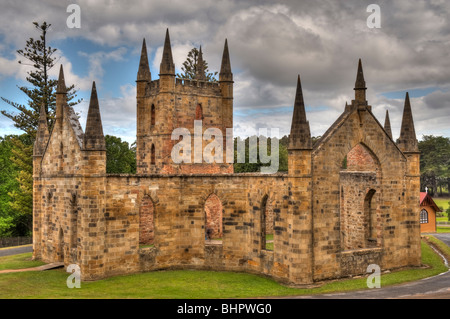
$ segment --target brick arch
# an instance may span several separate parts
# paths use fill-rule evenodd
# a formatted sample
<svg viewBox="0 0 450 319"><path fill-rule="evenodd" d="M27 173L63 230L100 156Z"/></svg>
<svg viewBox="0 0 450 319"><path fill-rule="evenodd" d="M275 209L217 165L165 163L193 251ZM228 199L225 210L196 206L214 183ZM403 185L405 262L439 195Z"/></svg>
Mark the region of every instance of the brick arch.
<svg viewBox="0 0 450 319"><path fill-rule="evenodd" d="M156 211L160 205L160 201L158 196L156 192L152 191L150 191L147 189L132 189L130 194L135 194L136 196L135 200L133 202L133 206L132 211L133 213L138 215L139 213L139 209L142 202L145 197L150 197L154 206Z"/></svg>
<svg viewBox="0 0 450 319"><path fill-rule="evenodd" d="M339 185L340 201L340 218L341 246L343 250L359 249L364 248L380 246L381 242L380 232L381 226L381 216L379 208L379 203L381 194L380 189L382 181L381 176L382 170L380 162L375 153L364 143L361 142L354 145L348 152L345 158L346 162L346 166L341 168Z"/></svg>
<svg viewBox="0 0 450 319"><path fill-rule="evenodd" d="M207 239L222 238L223 234L223 211L224 211L222 202L219 197L216 193L211 193L206 199L203 206L205 219L205 233Z"/></svg>
<svg viewBox="0 0 450 319"><path fill-rule="evenodd" d="M144 245L154 244L155 234L155 203L149 195L145 195L140 199L139 212L139 244Z"/></svg>
<svg viewBox="0 0 450 319"><path fill-rule="evenodd" d="M217 189L215 186L211 186L208 191L204 192L202 196L200 198L201 203L203 203L203 207L207 199L213 194L217 196L221 201L224 210L228 205L228 192L221 189Z"/></svg>
<svg viewBox="0 0 450 319"><path fill-rule="evenodd" d="M203 118L203 109L201 104L200 103L196 106L195 115L195 120L202 120Z"/></svg>
<svg viewBox="0 0 450 319"><path fill-rule="evenodd" d="M362 143L358 143L351 148L347 153L343 161L347 162L346 163L346 169L354 171L379 171L381 168L380 161L376 155L366 144Z"/></svg>

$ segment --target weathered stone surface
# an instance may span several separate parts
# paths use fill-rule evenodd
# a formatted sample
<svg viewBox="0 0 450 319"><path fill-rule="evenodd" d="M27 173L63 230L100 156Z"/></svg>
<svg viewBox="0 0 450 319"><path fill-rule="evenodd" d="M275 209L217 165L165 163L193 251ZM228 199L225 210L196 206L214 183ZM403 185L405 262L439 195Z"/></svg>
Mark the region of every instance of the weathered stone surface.
<svg viewBox="0 0 450 319"><path fill-rule="evenodd" d="M156 81L141 70L137 83L137 153L138 175L106 175L106 153L102 147L85 149L78 121L66 107L62 85L56 102L58 112L55 125L49 137L44 134L40 137L34 158L33 236L34 259L80 265L83 280L93 280L115 275L160 269L206 269L240 271L264 274L286 283L301 284L363 273L369 264L376 263L383 269L420 265L419 190L419 153L410 151L403 153L373 115L362 95L363 85L354 93L358 95L311 150L309 143L288 149L289 172L273 174L234 174L232 164L222 163L175 164L171 162L170 153L174 144L170 137L173 128L186 127L193 133L194 120L201 118L204 129L232 127L233 87L230 59L226 42L219 83L175 79L171 73L170 53L164 57L166 72ZM266 249L264 234L273 234L273 252ZM302 112L298 123L308 132L309 124ZM102 144L101 134L96 134L95 144ZM212 229L211 240L205 235L208 228ZM359 80L363 79L362 73L358 72Z"/></svg>

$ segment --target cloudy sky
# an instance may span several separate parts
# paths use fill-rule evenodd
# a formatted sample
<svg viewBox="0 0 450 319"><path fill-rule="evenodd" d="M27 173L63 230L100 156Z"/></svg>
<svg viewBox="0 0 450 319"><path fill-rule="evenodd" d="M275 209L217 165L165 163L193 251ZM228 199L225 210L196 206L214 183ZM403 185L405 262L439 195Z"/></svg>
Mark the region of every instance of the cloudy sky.
<svg viewBox="0 0 450 319"><path fill-rule="evenodd" d="M281 136L289 133L293 107L297 74L301 76L308 119L314 136L322 135L344 109L345 104L354 98L354 87L358 58L362 59L369 103L380 122L384 123L385 112L389 109L394 138L398 138L405 93L410 94L418 139L425 135L450 135L450 0L411 1L351 0L340 1L258 0L193 0L138 0L132 1L110 0L44 0L38 1L2 0L0 14L0 96L24 104L25 97L16 86L26 85L27 67L19 65L16 50L24 48L27 38L39 36L32 21L52 23L48 36L51 46L58 49L58 64L50 73L56 79L60 63L64 65L66 83L76 85L79 97L85 100L74 108L81 113L80 123L84 128L92 81L96 81L105 133L118 136L130 142L135 141L136 127L135 83L142 39L146 39L153 80L158 76L165 30L169 28L175 65L178 72L190 48L201 46L210 71L219 71L225 37L228 41L235 83L234 114L235 135L245 136L256 133L259 128L278 128ZM78 4L81 10L81 28L71 28L67 26L69 4ZM372 3L380 7L381 28L369 28L367 20L372 20L367 8ZM9 119L0 114L0 135L18 133ZM0 109L11 110L7 104L0 100Z"/></svg>

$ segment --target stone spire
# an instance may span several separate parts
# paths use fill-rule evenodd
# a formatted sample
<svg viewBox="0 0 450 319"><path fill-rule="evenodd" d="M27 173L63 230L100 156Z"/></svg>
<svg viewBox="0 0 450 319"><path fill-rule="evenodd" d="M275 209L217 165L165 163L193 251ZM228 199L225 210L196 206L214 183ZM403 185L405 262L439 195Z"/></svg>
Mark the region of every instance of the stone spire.
<svg viewBox="0 0 450 319"><path fill-rule="evenodd" d="M63 68L62 64L60 67L60 69L59 76L57 86L56 93L65 94L67 93L67 89L65 83Z"/></svg>
<svg viewBox="0 0 450 319"><path fill-rule="evenodd" d="M172 55L171 45L170 40L169 31L167 28L163 52L162 56L162 60L160 66L160 75L175 75L175 68Z"/></svg>
<svg viewBox="0 0 450 319"><path fill-rule="evenodd" d="M146 43L146 42L144 37L143 41L140 60L138 73L137 74L137 81L146 81L150 82L151 80L151 74L148 59Z"/></svg>
<svg viewBox="0 0 450 319"><path fill-rule="evenodd" d="M202 50L201 46L200 46L198 55L196 72L196 76L195 76L197 80L205 81L206 80L205 71L205 66L203 58Z"/></svg>
<svg viewBox="0 0 450 319"><path fill-rule="evenodd" d="M227 40L226 38L225 42L222 59L221 68L219 75L219 82L222 81L233 81L233 75L231 70L231 66L229 53Z"/></svg>
<svg viewBox="0 0 450 319"><path fill-rule="evenodd" d="M400 136L397 142L400 149L404 152L419 152L418 146L418 142L416 136L413 118L409 97L409 93L407 91L406 95L403 114Z"/></svg>
<svg viewBox="0 0 450 319"><path fill-rule="evenodd" d="M86 124L86 128L84 138L84 150L106 150L106 145L102 127L102 124L98 100L96 86L94 80L92 87L90 102L87 118Z"/></svg>
<svg viewBox="0 0 450 319"><path fill-rule="evenodd" d="M302 89L301 85L300 76L298 76L297 87L294 108L293 117L292 121L290 134L289 139L289 144L288 149L307 150L312 149L312 143L309 123L306 118L305 106L304 103Z"/></svg>
<svg viewBox="0 0 450 319"><path fill-rule="evenodd" d="M361 59L359 59L357 75L354 89L355 91L355 101L358 102L362 103L366 103L366 89L367 91L366 85L366 81L365 83L364 77Z"/></svg>
<svg viewBox="0 0 450 319"><path fill-rule="evenodd" d="M55 118L55 125L61 129L62 129L62 125L64 109L66 105L67 101L67 89L65 83L63 67L61 64L60 69L59 76L56 91L56 97Z"/></svg>
<svg viewBox="0 0 450 319"><path fill-rule="evenodd" d="M43 155L45 148L49 138L49 134L47 121L47 117L46 113L45 106L46 105L42 104L40 109L40 113L38 127L36 135L36 139L34 144L33 153L34 156L38 156Z"/></svg>
<svg viewBox="0 0 450 319"><path fill-rule="evenodd" d="M386 132L392 140L393 137L391 127L390 121L389 114L388 110L386 110L386 115L385 119L384 128Z"/></svg>

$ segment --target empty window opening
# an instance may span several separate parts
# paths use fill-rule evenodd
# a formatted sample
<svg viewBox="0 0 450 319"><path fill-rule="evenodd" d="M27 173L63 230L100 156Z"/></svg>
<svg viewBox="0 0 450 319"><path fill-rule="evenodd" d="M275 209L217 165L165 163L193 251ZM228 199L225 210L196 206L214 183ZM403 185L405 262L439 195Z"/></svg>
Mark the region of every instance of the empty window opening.
<svg viewBox="0 0 450 319"><path fill-rule="evenodd" d="M201 104L198 104L196 108L195 115L195 120L202 120L203 118L203 112Z"/></svg>
<svg viewBox="0 0 450 319"><path fill-rule="evenodd" d="M151 149L151 165L155 165L156 161L155 146L156 145L152 144Z"/></svg>
<svg viewBox="0 0 450 319"><path fill-rule="evenodd" d="M156 105L152 104L151 109L151 125L154 126L155 124L155 106Z"/></svg>
<svg viewBox="0 0 450 319"><path fill-rule="evenodd" d="M260 210L261 214L261 240L260 238L261 244L261 249L273 251L274 249L274 225L273 210L269 200L268 199L268 195L265 195L262 201Z"/></svg>
<svg viewBox="0 0 450 319"><path fill-rule="evenodd" d="M376 192L375 190L371 189L367 194L365 198L364 205L365 229L365 236L367 244L367 247L371 247L376 246L377 240L376 228L377 222L376 202L373 200Z"/></svg>

